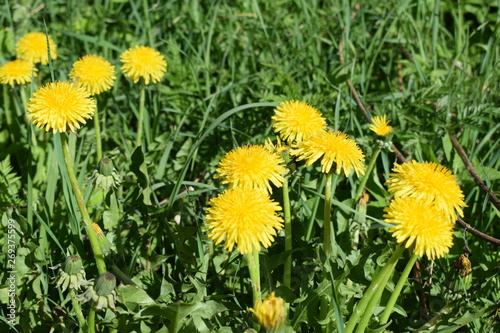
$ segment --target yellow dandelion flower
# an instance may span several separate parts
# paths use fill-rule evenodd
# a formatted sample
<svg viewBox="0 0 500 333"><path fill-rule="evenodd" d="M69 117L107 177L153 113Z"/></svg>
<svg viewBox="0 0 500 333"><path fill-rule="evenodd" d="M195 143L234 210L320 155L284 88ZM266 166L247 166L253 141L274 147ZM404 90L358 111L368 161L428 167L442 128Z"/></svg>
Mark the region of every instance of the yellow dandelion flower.
<svg viewBox="0 0 500 333"><path fill-rule="evenodd" d="M281 138L291 144L294 142L300 142L317 133L326 130L326 121L318 110L310 104L298 101L287 101L282 103L274 110L275 114L272 118L273 125L275 132L279 132Z"/></svg>
<svg viewBox="0 0 500 333"><path fill-rule="evenodd" d="M298 144L297 149L292 149L292 155L298 156L297 160L307 160L305 165L310 165L321 158L322 172L329 173L334 162L336 164L336 168L335 172L339 175L342 169L346 177L350 174L351 170L355 171L357 176L364 173L365 168L363 163L364 159L364 154L354 141L345 134L338 131L332 131L330 130L321 132Z"/></svg>
<svg viewBox="0 0 500 333"><path fill-rule="evenodd" d="M264 191L250 188L235 187L224 192L217 197L210 200L206 216L206 228L209 232L208 237L213 240L217 246L225 239L225 248L232 251L236 243L238 251L242 254L253 252L254 249L260 251L261 245L265 248L269 247L277 234L276 231L283 228L283 220L276 212L281 210L279 204L271 200Z"/></svg>
<svg viewBox="0 0 500 333"><path fill-rule="evenodd" d="M264 301L258 301L255 305L255 309L251 308L249 309L255 316L260 324L265 328L267 332L272 332L280 328L284 323L286 319L285 304L284 300L280 297L276 297L274 292L270 293Z"/></svg>
<svg viewBox="0 0 500 333"><path fill-rule="evenodd" d="M162 55L157 51L149 47L143 46L137 46L134 48L128 49L122 54L120 58L123 63L122 70L125 76L131 78L135 84L138 82L140 78L143 78L146 85L149 85L150 80L156 83L162 78L167 69L167 64Z"/></svg>
<svg viewBox="0 0 500 333"><path fill-rule="evenodd" d="M443 210L452 221L456 220L457 213L463 217L463 211L461 207L466 207L464 200L464 195L451 171L441 165L431 162L419 163L413 160L399 165L397 163L386 183L389 186L388 191L396 197L410 197L423 199L434 202L439 208Z"/></svg>
<svg viewBox="0 0 500 333"><path fill-rule="evenodd" d="M54 133L58 132L74 131L80 128L80 123L86 124L86 119L90 119L95 110L95 103L86 90L67 82L50 83L38 89L28 103L28 118L33 119L33 123L38 127Z"/></svg>
<svg viewBox="0 0 500 333"><path fill-rule="evenodd" d="M378 135L383 137L388 135L389 134L393 131L392 127L388 125L390 121L391 120L387 121L386 119L386 115L382 115L384 116L376 116L372 118L372 124L370 124L370 129Z"/></svg>
<svg viewBox="0 0 500 333"><path fill-rule="evenodd" d="M36 70L33 63L23 60L13 60L0 67L0 84L8 84L12 86L16 84L22 85L31 82L32 78L32 74L36 77Z"/></svg>
<svg viewBox="0 0 500 333"><path fill-rule="evenodd" d="M73 79L75 79L78 85L84 88L92 95L96 95L108 90L112 87L115 79L115 68L107 61L103 57L94 55L86 55L74 63L72 70L69 75Z"/></svg>
<svg viewBox="0 0 500 333"><path fill-rule="evenodd" d="M47 36L43 33L37 32L33 32L27 34L20 38L16 45L16 50L18 58L34 63L42 63L43 65L47 65L49 60L48 57L48 51L50 46L50 55L52 60L55 60L57 57L57 46L53 40L50 36L48 37L49 47L47 45Z"/></svg>
<svg viewBox="0 0 500 333"><path fill-rule="evenodd" d="M389 230L396 239L398 243L402 243L407 249L414 244L414 251L420 258L425 254L429 259L442 258L444 254L448 253L453 244L453 225L445 212L431 202L420 198L406 197L398 197L393 199L385 209L384 222L396 225Z"/></svg>
<svg viewBox="0 0 500 333"><path fill-rule="evenodd" d="M218 174L215 178L222 178L222 184L230 184L230 187L234 187L255 188L265 190L272 194L271 182L277 187L282 187L284 180L284 176L287 171L284 165L284 161L278 154L270 152L264 146L256 145L246 145L248 146L239 147L227 153L220 163L220 167L216 170Z"/></svg>

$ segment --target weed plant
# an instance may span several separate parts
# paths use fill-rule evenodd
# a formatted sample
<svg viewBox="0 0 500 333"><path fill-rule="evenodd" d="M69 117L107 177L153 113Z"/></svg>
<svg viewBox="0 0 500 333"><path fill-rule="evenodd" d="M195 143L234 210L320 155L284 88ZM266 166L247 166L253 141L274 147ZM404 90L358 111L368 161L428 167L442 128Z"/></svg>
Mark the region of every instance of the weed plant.
<svg viewBox="0 0 500 333"><path fill-rule="evenodd" d="M500 176L500 2L492 0L428 1L304 1L155 1L141 0L67 1L9 1L0 6L0 67L16 58L16 42L28 32L43 32L57 43L57 57L46 65L36 64L36 77L28 84L2 84L0 111L0 197L2 224L0 231L0 331L35 332L241 332L251 330L273 331L259 315L268 311L288 318L278 329L284 332L407 332L500 332L499 222L498 187ZM321 165L290 157L285 188L273 187L269 199L290 210L291 231L277 230L270 247L262 247L253 258L214 243L207 228L207 206L229 186L216 177L223 157L238 146L261 145L268 139L277 144L272 118L279 104L291 100L306 102L318 109L331 131L340 131L353 139L365 157L366 179L356 173L324 174ZM393 168L407 160L440 164L453 172L464 196L463 217L455 223L451 249L441 257L417 256L397 244L384 215L394 193L389 193L386 183ZM112 88L95 96L100 128L90 119L76 131L51 133L37 127L26 117L27 103L37 90L53 81L71 81L72 64L88 53L101 56L117 68ZM120 54L140 44L158 51L167 62L167 70L160 82L142 85L122 75ZM372 303L352 327L348 325L372 282L399 250L401 257L382 286L374 289ZM370 130L371 116L386 116L393 129L390 142ZM400 292L393 309L388 301L399 287ZM108 288L99 302L94 292ZM83 205L88 210L89 220L84 223ZM250 268L258 259L257 273ZM269 310L259 310L260 300ZM82 203L74 191L80 188ZM384 321L385 308L391 316ZM75 279L83 283L77 290Z"/></svg>

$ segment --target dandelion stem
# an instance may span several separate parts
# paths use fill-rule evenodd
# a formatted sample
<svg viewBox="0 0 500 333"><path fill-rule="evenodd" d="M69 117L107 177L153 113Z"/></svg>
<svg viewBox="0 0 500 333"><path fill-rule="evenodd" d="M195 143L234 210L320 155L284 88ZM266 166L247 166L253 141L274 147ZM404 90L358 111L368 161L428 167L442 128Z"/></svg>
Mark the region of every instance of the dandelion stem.
<svg viewBox="0 0 500 333"><path fill-rule="evenodd" d="M97 98L96 100L95 98L96 109L95 107L94 120L94 127L96 135L96 144L97 164L102 158L102 148L101 135L99 119Z"/></svg>
<svg viewBox="0 0 500 333"><path fill-rule="evenodd" d="M383 268L379 272L375 274L370 285L366 290L363 296L356 306L353 313L346 326L345 333L352 333L362 314L368 313L367 318L369 319L371 315L373 308L368 308L369 303L375 305L373 301L370 302L376 293L379 288L385 289L385 286L388 280L394 269L396 264L404 250L404 246L398 245L394 253ZM360 328L359 326L356 332L360 332Z"/></svg>
<svg viewBox="0 0 500 333"><path fill-rule="evenodd" d="M383 324L387 322L398 298L401 292L402 288L403 288L412 269L418 257L417 255L413 254L406 266L393 292L392 293L390 298L380 319L380 323Z"/></svg>
<svg viewBox="0 0 500 333"><path fill-rule="evenodd" d="M83 332L85 329L86 322L82 312L80 304L76 298L76 293L74 289L70 289L70 295L73 307L73 309L76 315L78 322L80 326L79 328L79 332Z"/></svg>
<svg viewBox="0 0 500 333"><path fill-rule="evenodd" d="M324 211L324 250L328 258L330 257L332 242L332 237L335 243L335 237L331 229L331 204L332 182L332 172L328 172L326 175L325 198Z"/></svg>
<svg viewBox="0 0 500 333"><path fill-rule="evenodd" d="M292 235L291 220L290 203L289 194L288 179L285 179L283 186L283 203L284 217L285 239L285 253L286 255L284 267L284 286L291 288L291 279L292 257L291 253L292 247Z"/></svg>
<svg viewBox="0 0 500 333"><path fill-rule="evenodd" d="M145 85L143 82L141 85L140 91L140 95L139 114L138 125L136 141L136 147L141 145L142 143L142 138L143 126L144 118L145 98Z"/></svg>
<svg viewBox="0 0 500 333"><path fill-rule="evenodd" d="M87 321L88 327L88 332L91 333L95 333L95 305L94 303L91 307L91 308L88 315L88 323Z"/></svg>
<svg viewBox="0 0 500 333"><path fill-rule="evenodd" d="M245 254L245 256L249 270L253 293L253 301L254 305L259 301L261 301L261 289L260 278L259 255L259 251L254 249L253 252Z"/></svg>
<svg viewBox="0 0 500 333"><path fill-rule="evenodd" d="M95 230L92 226L92 221L87 210L83 196L78 184L78 182L74 170L66 134L61 134L61 141L64 159L72 188L78 204L91 246L93 252L99 274L103 274L107 271L104 259Z"/></svg>
<svg viewBox="0 0 500 333"><path fill-rule="evenodd" d="M370 176L372 171L373 171L376 160L381 151L381 147L378 147L373 154L365 173L362 179L361 180L356 192L354 199L357 202L362 194L365 187L368 179Z"/></svg>

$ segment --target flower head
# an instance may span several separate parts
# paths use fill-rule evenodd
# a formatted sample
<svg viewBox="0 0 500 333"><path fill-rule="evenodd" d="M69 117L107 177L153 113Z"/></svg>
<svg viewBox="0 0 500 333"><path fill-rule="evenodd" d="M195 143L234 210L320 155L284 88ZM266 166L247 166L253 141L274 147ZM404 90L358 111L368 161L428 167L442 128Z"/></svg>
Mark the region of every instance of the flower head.
<svg viewBox="0 0 500 333"><path fill-rule="evenodd" d="M96 95L111 88L116 78L115 75L115 68L107 61L103 57L94 55L86 55L74 63L72 70L69 75L72 78L77 80L77 84L85 89L92 95Z"/></svg>
<svg viewBox="0 0 500 333"><path fill-rule="evenodd" d="M378 135L383 137L388 135L389 134L393 131L392 127L388 125L389 121L386 120L386 115L382 115L384 116L376 116L372 118L372 122L374 122L370 125L370 129Z"/></svg>
<svg viewBox="0 0 500 333"><path fill-rule="evenodd" d="M336 164L336 168L335 172L339 175L342 170L347 177L353 169L357 175L364 174L364 155L353 139L348 139L348 136L338 131L329 131L321 132L299 143L297 149L292 150L292 154L298 156L297 160L307 160L306 165L310 165L321 158L322 172L329 173L334 162Z"/></svg>
<svg viewBox="0 0 500 333"><path fill-rule="evenodd" d="M33 120L34 124L38 127L54 133L58 132L74 131L80 128L80 123L86 124L86 119L90 119L95 109L95 104L93 99L89 97L88 92L84 89L67 82L50 83L38 89L28 103L27 117Z"/></svg>
<svg viewBox="0 0 500 333"><path fill-rule="evenodd" d="M464 195L457 183L455 177L450 170L438 164L431 162L419 163L415 161L411 161L399 165L397 164L386 183L389 186L388 191L396 197L408 197L424 199L435 203L437 207L443 210L451 220L456 220L457 213L463 217L463 212L461 207L466 207L464 200Z"/></svg>
<svg viewBox="0 0 500 333"><path fill-rule="evenodd" d="M36 69L32 62L27 61L23 60L13 60L0 67L0 84L8 84L12 86L15 84L19 84L20 85L31 82L32 78L32 74L36 76Z"/></svg>
<svg viewBox="0 0 500 333"><path fill-rule="evenodd" d="M214 240L216 245L221 243L225 238L225 248L232 251L236 243L238 251L242 254L250 253L254 250L260 251L261 245L266 248L270 246L276 235L276 231L282 229L283 225L283 220L276 212L282 209L279 204L273 201L261 190L249 188L236 187L225 191L217 197L210 200L206 216L206 224L209 231L208 237Z"/></svg>
<svg viewBox="0 0 500 333"><path fill-rule="evenodd" d="M216 170L218 173L217 177L223 178L222 184L230 184L230 187L235 187L254 188L266 190L271 193L272 189L270 183L271 181L276 187L281 187L284 181L283 175L287 172L284 161L279 155L268 150L263 146L255 145L239 147L227 153L220 163L220 167Z"/></svg>
<svg viewBox="0 0 500 333"><path fill-rule="evenodd" d="M442 258L444 254L448 253L453 244L453 225L444 212L431 202L420 198L404 197L405 198L398 197L393 199L385 210L384 221L388 223L395 223L396 225L389 230L396 239L398 243L404 244L406 248L415 245L414 251L420 258L425 254L429 259Z"/></svg>
<svg viewBox="0 0 500 333"><path fill-rule="evenodd" d="M131 78L135 84L138 82L140 78L143 78L146 85L149 85L150 80L156 83L161 79L166 71L167 64L162 55L157 51L149 47L143 46L137 46L134 48L128 49L122 54L120 58L123 63L122 70L125 76Z"/></svg>
<svg viewBox="0 0 500 333"><path fill-rule="evenodd" d="M275 110L275 114L272 118L274 130L280 134L281 138L291 144L294 142L300 142L317 133L326 130L326 121L318 110L309 104L298 101L285 101L278 106Z"/></svg>
<svg viewBox="0 0 500 333"><path fill-rule="evenodd" d="M48 52L50 49L50 56L53 61L57 58L57 46L54 42L51 37L39 32L33 32L27 34L20 38L16 45L16 50L18 58L34 63L41 63L44 65L48 64ZM47 39L49 44L49 48L47 45Z"/></svg>
<svg viewBox="0 0 500 333"><path fill-rule="evenodd" d="M284 300L280 297L276 297L274 292L270 293L264 301L258 301L255 305L255 309L251 308L249 309L255 316L260 324L265 328L267 332L272 332L280 328L284 323L286 319L285 305Z"/></svg>

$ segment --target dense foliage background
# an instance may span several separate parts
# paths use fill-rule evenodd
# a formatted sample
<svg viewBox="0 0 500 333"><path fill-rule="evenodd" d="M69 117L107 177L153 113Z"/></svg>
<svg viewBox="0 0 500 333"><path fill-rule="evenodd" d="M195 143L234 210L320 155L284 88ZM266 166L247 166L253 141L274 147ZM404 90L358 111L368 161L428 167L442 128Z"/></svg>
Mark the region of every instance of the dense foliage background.
<svg viewBox="0 0 500 333"><path fill-rule="evenodd" d="M250 103L275 103L295 99L311 103L323 113L331 127L351 135L369 158L377 144L347 82L351 81L364 106L374 115L387 114L394 129L393 142L407 159L442 163L456 174L466 197L465 221L476 229L499 239L499 212L473 181L452 144L450 134L457 137L476 171L495 195L498 188L500 157L500 79L500 2L491 0L429 1L196 1L5 1L0 8L0 64L15 58L15 43L23 34L34 31L48 32L58 46L58 57L51 65L55 80L67 80L71 65L84 54L100 54L118 68L114 89L97 97L103 128L103 148L124 181L119 187L117 207L112 205L102 190L94 190L88 178L95 168L95 134L91 120L70 140L79 179L93 220L99 223L117 250L112 261L142 288L141 293L118 287L118 312L100 312L98 325L129 332L239 332L253 326L249 307L253 306L246 265L237 252L229 253L208 241L203 227L207 200L225 188L213 177L220 158L233 148L246 144L260 144L273 135L270 118L274 108L261 106L234 109ZM0 268L6 264L6 232L9 217L17 222L20 235L17 251L18 332L74 331L76 323L68 295L55 287L56 268L70 252L81 254L89 280L97 273L68 182L61 176L51 134L27 125L19 87L4 85L0 111L0 204L2 211ZM322 235L321 196L324 184L318 167L299 168L291 182L294 232L292 288L278 288L283 274L283 238L278 236L273 246L261 254L263 292L274 290L292 305L288 326L299 332L319 331L318 298L335 287L342 315L347 319L385 253L396 245L381 220L388 195L383 184L396 159L393 153L385 149L367 186L370 196L365 219L356 218L352 197L358 185L357 178L340 178L335 194L334 222L338 249L330 268L331 276L319 284L317 277L323 264L320 246ZM499 331L498 302L500 298L499 247L457 228L451 254L433 262L421 259L419 276L413 276L401 297L388 329L394 332L411 331L439 317L430 330L473 332ZM161 83L147 86L145 148L132 156L138 111L139 87L119 74L119 54L137 44L153 47L165 56L169 69ZM471 253L473 276L471 288L448 298L445 286L454 278L453 262L461 253ZM41 66L36 81L25 88L30 93L51 78L49 66ZM7 271L1 269L0 312L5 316L7 297ZM5 121L7 113L16 120L10 125ZM6 322L0 321L1 331L8 329ZM281 201L279 189L272 198Z"/></svg>

